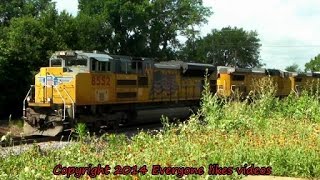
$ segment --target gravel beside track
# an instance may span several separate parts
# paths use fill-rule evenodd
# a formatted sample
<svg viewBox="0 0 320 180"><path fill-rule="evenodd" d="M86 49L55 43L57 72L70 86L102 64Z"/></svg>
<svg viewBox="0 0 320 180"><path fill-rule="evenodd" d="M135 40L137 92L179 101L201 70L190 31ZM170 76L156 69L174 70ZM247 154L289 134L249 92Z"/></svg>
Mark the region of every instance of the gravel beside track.
<svg viewBox="0 0 320 180"><path fill-rule="evenodd" d="M0 150L0 156L5 157L11 155L18 155L26 151L27 151L35 145L31 144L26 144L24 145L15 146L9 147L1 147ZM39 147L41 151L43 151L55 149L61 149L67 146L72 144L72 142L62 142L64 141L59 142L55 141L50 141L52 142L46 142L38 143L34 144Z"/></svg>

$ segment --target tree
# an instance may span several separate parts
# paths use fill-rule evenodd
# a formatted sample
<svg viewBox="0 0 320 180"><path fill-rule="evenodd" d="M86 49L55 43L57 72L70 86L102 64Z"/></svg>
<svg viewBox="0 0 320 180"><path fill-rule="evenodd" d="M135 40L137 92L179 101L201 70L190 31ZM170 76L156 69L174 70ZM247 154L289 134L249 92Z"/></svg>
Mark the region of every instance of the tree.
<svg viewBox="0 0 320 180"><path fill-rule="evenodd" d="M149 12L147 9L149 8L149 1L147 0L130 1L120 0L96 0L92 1L84 0L79 0L79 10L80 10L78 18L79 22L92 25L89 27L87 26L79 31L85 32L85 35L92 37L91 39L96 42L88 46L88 50L92 50L96 49L101 51L106 50L113 54L132 55L144 55L147 40L145 35L144 35L148 28ZM81 37L79 41L84 41L86 37ZM94 47L95 43L97 47ZM86 42L92 41L90 40Z"/></svg>
<svg viewBox="0 0 320 180"><path fill-rule="evenodd" d="M41 12L46 9L47 6L52 3L51 0L1 0L0 5L0 26L4 26L2 25L8 26L12 18L16 18L26 16L38 17Z"/></svg>
<svg viewBox="0 0 320 180"><path fill-rule="evenodd" d="M305 71L320 71L320 54L318 55L312 59L311 58L310 62L306 63L305 66Z"/></svg>
<svg viewBox="0 0 320 180"><path fill-rule="evenodd" d="M47 38L50 38L52 42L50 43L51 47L49 45L47 48L48 50L65 49L79 49L78 45L79 37L79 28L80 28L85 25L84 24L78 25L75 17L65 11L63 11L59 14L57 13L55 9L51 9L47 10L49 11L44 13L42 18L41 20L45 27L49 32L49 33L53 35Z"/></svg>
<svg viewBox="0 0 320 180"><path fill-rule="evenodd" d="M174 50L179 44L177 37L181 35L185 36L185 32L194 26L199 25L207 21L206 19L211 13L210 9L202 5L202 0L139 0L135 1L117 0L95 0L91 1L87 0L79 0L80 17L82 13L91 17L97 17L105 26L105 32L99 32L98 36L103 37L108 37L108 41L102 41L96 44L106 44L106 48L110 53L140 56L150 56L169 59L175 56ZM100 39L104 40L105 38Z"/></svg>
<svg viewBox="0 0 320 180"><path fill-rule="evenodd" d="M87 51L98 50L102 52L105 50L109 50L109 52L115 54L114 52L116 51L117 43L112 40L113 38L112 29L111 29L109 24L105 22L103 17L99 15L94 15L80 14L76 17L75 22L76 32L75 36L77 36L77 39L75 45L76 45L76 49L86 50Z"/></svg>
<svg viewBox="0 0 320 180"><path fill-rule="evenodd" d="M150 28L150 54L154 54L161 57L165 57L167 59L171 59L175 57L172 54L176 48L180 45L178 39L177 41L177 36L189 36L191 31L193 33L194 27L202 24L207 22L206 18L212 14L209 8L203 6L202 0L152 0L152 8Z"/></svg>
<svg viewBox="0 0 320 180"><path fill-rule="evenodd" d="M32 75L31 71L38 70L39 67L48 65L48 54L46 46L53 42L50 41L50 35L41 22L31 17L27 16L26 17L14 18L10 21L10 26L5 30L7 31L6 42L1 46L0 63L0 84L1 90L0 97L3 101L0 102L0 108L11 114L21 114L21 101L24 97L30 84L32 84Z"/></svg>
<svg viewBox="0 0 320 180"><path fill-rule="evenodd" d="M286 67L285 70L289 72L301 72L300 68L299 70L299 65L295 63L291 65Z"/></svg>
<svg viewBox="0 0 320 180"><path fill-rule="evenodd" d="M39 67L48 65L48 58L51 54L52 51L59 49L61 40L55 30L56 19L57 15L55 9L54 4L50 3L45 7L39 6L33 6L33 3L36 4L40 2L49 2L47 1L21 1L24 9L29 11L21 11L24 15L18 14L9 18L5 25L1 24L3 34L0 38L0 88L0 116L5 114L21 115L21 101L24 97L28 89L30 84L33 84L33 76L32 71L38 71ZM21 9L21 7L13 7L13 9ZM10 14L8 9L6 14ZM41 12L37 10L42 9ZM54 19L51 21L48 19Z"/></svg>
<svg viewBox="0 0 320 180"><path fill-rule="evenodd" d="M249 32L237 27L231 28L232 27L227 27L220 30L213 29L211 33L204 37L196 39L194 42L187 41L185 47L182 51L181 55L183 59L188 60L194 60L200 62L210 63L219 66L230 66L246 68L254 67L258 67L262 66L260 59L260 54L259 50L261 45L258 36L257 32L253 31Z"/></svg>
<svg viewBox="0 0 320 180"><path fill-rule="evenodd" d="M6 52L5 50L7 59L16 59L20 61L27 61L29 65L29 70L36 70L40 67L47 66L48 64L48 58L50 54L49 50L54 50L57 48L53 46L57 38L55 33L49 29L45 28L44 24L40 21L36 20L33 17L26 17L16 18L11 21L11 26L7 29Z"/></svg>

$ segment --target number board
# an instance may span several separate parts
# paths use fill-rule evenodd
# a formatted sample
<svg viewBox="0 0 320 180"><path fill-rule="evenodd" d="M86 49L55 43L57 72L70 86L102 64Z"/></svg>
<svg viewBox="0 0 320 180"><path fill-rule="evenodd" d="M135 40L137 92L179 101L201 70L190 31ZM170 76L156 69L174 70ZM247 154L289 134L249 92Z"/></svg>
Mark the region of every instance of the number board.
<svg viewBox="0 0 320 180"><path fill-rule="evenodd" d="M100 75L92 74L91 79L91 85L94 86L110 86L110 77L105 75Z"/></svg>

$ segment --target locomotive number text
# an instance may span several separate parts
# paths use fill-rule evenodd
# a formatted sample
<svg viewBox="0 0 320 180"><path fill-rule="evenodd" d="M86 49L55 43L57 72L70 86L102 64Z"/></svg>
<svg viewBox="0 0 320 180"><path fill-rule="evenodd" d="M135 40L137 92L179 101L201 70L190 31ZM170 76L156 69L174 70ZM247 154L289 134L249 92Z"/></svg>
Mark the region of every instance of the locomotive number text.
<svg viewBox="0 0 320 180"><path fill-rule="evenodd" d="M110 86L110 78L109 76L101 75L92 75L91 84L91 85L95 86L93 85L109 86Z"/></svg>

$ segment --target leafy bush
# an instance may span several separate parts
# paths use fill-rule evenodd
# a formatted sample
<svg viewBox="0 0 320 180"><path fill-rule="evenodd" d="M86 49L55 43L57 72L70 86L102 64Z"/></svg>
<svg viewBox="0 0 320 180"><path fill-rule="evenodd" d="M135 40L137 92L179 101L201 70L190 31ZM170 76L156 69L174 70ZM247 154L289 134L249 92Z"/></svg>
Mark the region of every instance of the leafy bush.
<svg viewBox="0 0 320 180"><path fill-rule="evenodd" d="M87 130L86 124L84 123L78 123L77 125L76 123L75 131L77 134L79 139L82 140L84 139L87 134L88 131Z"/></svg>

